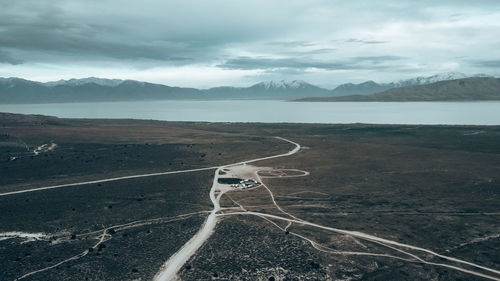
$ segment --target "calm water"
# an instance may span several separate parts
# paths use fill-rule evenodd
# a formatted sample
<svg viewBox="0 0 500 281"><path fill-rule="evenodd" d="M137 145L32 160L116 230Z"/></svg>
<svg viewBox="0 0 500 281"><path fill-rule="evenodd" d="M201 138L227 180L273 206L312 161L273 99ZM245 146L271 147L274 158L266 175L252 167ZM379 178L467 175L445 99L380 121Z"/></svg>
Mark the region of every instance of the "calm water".
<svg viewBox="0 0 500 281"><path fill-rule="evenodd" d="M242 122L289 122L312 123L356 123L354 122L381 124L465 124L488 125L500 125L500 102L408 102L404 103L394 102L348 102L322 103L253 100L249 101L234 100L232 101L155 101L133 102L84 103L44 104L0 105L0 112L5 112L29 114L39 114L73 118L121 118L150 119L176 121Z"/></svg>

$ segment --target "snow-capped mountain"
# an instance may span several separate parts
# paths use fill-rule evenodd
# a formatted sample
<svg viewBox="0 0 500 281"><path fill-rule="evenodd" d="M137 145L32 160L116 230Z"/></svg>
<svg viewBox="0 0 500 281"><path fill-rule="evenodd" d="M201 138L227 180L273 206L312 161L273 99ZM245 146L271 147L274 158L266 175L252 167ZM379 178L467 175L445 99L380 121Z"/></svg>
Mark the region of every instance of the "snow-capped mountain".
<svg viewBox="0 0 500 281"><path fill-rule="evenodd" d="M63 80L44 83L16 78L0 78L0 103L37 103L60 102L81 102L114 101L157 100L182 99L282 99L294 99L303 97L328 96L330 91L310 84L303 81L271 81L259 83L249 87L240 88L232 87L220 87L203 90L188 88L174 87L131 80L105 79L90 77L91 78Z"/></svg>
<svg viewBox="0 0 500 281"><path fill-rule="evenodd" d="M280 80L278 81L267 81L258 83L248 87L219 87L203 90L206 95L204 96L219 99L293 99L299 97L328 96L331 91L315 86L304 81L296 80L291 81L285 80Z"/></svg>
<svg viewBox="0 0 500 281"><path fill-rule="evenodd" d="M378 93L367 95L334 96L327 98L322 98L302 99L302 101L359 101L396 102L419 101L419 102L432 101L496 101L500 100L500 78L488 77L469 77L465 78L440 81L428 84L407 86L403 87L397 87Z"/></svg>
<svg viewBox="0 0 500 281"><path fill-rule="evenodd" d="M201 96L200 90L189 88L170 87L165 85L155 84L130 80L123 80L92 78L78 79L74 79L45 83L17 78L2 78L0 81L0 103L40 103L63 102L88 102L121 101L153 100L176 99L199 99Z"/></svg>
<svg viewBox="0 0 500 281"><path fill-rule="evenodd" d="M244 96L247 98L264 98L289 99L299 97L326 96L330 94L329 90L315 86L304 81L298 80L289 81L287 80L281 80L277 81L267 81L258 83L248 88L244 88L239 90L240 96Z"/></svg>
<svg viewBox="0 0 500 281"><path fill-rule="evenodd" d="M356 84L349 83L341 85L333 90L324 89L300 80L289 81L285 80L260 82L249 87L218 87L204 90L190 88L174 87L131 80L105 79L92 77L81 79L62 80L44 83L17 78L0 78L0 103L38 103L61 102L129 101L143 100L200 99L274 99L287 100L314 97L336 97L352 95L366 95L383 92L395 88L406 88L406 86L419 86L442 81L451 81L468 77L490 77L484 74L479 74L468 76L462 73L451 72L424 77L418 77L396 82L379 84L372 81Z"/></svg>
<svg viewBox="0 0 500 281"><path fill-rule="evenodd" d="M291 81L287 80L281 80L279 81L265 81L254 85L254 87L262 87L267 90L274 89L299 89L301 88L316 87L304 81L300 80L295 80Z"/></svg>
<svg viewBox="0 0 500 281"><path fill-rule="evenodd" d="M358 84L347 83L339 86L332 90L332 96L361 95L367 95L381 92L385 91L389 89L410 86L425 85L437 82L468 78L471 77L477 77L481 78L492 77L492 76L485 74L479 74L469 75L459 72L447 72L425 77L421 76L409 79L400 80L395 82L385 83L376 83L372 81L369 81Z"/></svg>
<svg viewBox="0 0 500 281"><path fill-rule="evenodd" d="M400 81L389 83L394 85L394 87L399 87L417 85L424 85L441 81L453 80L466 78L473 77L492 77L485 74L466 75L466 74L459 72L446 72L444 73L436 74L431 76L425 77L422 76L404 80L398 80Z"/></svg>
<svg viewBox="0 0 500 281"><path fill-rule="evenodd" d="M79 86L81 85L93 83L101 86L105 86L112 87L117 86L127 80L113 79L106 79L93 77L89 77L89 78L62 80L61 80L49 82L44 83L45 85L53 87L54 86L66 85L69 86Z"/></svg>

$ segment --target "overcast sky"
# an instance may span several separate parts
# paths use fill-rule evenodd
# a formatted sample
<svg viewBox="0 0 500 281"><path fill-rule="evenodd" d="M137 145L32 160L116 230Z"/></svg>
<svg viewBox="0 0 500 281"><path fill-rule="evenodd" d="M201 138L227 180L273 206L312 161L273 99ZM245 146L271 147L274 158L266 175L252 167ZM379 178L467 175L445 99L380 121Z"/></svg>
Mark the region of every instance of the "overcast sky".
<svg viewBox="0 0 500 281"><path fill-rule="evenodd" d="M48 0L0 0L0 77L21 77L32 80L45 81L94 76L98 77L141 80L171 85L205 88L222 85L246 86L263 80L298 79L329 88L342 83L371 80L381 82L451 71L463 72L467 74L484 73L498 76L500 72L500 0L441 0L334 1L330 0L222 0L208 1L194 0L132 1L76 0L70 1Z"/></svg>

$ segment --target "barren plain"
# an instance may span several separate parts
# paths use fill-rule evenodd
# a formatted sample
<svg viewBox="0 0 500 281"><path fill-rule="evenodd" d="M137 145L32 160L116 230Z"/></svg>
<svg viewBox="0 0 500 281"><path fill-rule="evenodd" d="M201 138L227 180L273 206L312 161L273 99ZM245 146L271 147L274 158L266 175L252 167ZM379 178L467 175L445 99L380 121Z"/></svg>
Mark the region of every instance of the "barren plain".
<svg viewBox="0 0 500 281"><path fill-rule="evenodd" d="M189 243L205 224L215 207L211 193L221 207L214 214L215 226L207 238L170 278L192 280L500 280L500 255L500 126L446 126L278 124L169 122L132 120L61 119L42 116L0 114L0 280L149 280L157 276L167 261ZM218 182L213 177L232 177L240 179L254 179L257 184L246 189Z"/></svg>

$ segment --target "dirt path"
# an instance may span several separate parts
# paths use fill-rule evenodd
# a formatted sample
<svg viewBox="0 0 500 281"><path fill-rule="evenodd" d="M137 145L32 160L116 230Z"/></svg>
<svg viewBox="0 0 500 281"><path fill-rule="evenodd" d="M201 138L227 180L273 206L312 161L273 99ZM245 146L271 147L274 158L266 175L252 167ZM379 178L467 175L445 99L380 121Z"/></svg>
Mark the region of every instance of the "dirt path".
<svg viewBox="0 0 500 281"><path fill-rule="evenodd" d="M1 232L0 235L0 241L10 239L18 238L25 239L25 242L27 242L45 239L47 235L43 233L30 233L18 231L13 231L9 232Z"/></svg>
<svg viewBox="0 0 500 281"><path fill-rule="evenodd" d="M166 217L144 220L135 221L127 223L114 225L99 230L81 234L77 235L80 237L95 237L98 241L97 243L90 247L92 250L96 250L103 243L113 238L109 231L113 230L115 232L121 231L146 225L155 224L167 223L181 220L189 218L194 215L200 215L198 214L208 213L205 211L200 211L176 216L172 217ZM90 249L87 249L74 256L68 258L49 266L33 271L26 273L19 277L13 281L21 280L32 275L55 268L64 264L71 261L77 260L86 256L90 251ZM23 238L25 236L17 236Z"/></svg>
<svg viewBox="0 0 500 281"><path fill-rule="evenodd" d="M324 226L306 221L287 218L269 214L249 211L237 212L218 214L218 216L241 215L250 215L281 220L302 225L306 225L334 232L349 235L358 238L378 243L382 245L398 251L411 257L422 263L438 266L445 267L467 273L488 279L500 281L500 277L493 276L447 264L430 262L426 261L419 257L406 251L390 246L396 246L412 250L420 251L444 259L461 264L467 265L473 267L499 275L500 275L500 271L495 269L490 268L455 258L443 255L427 249L378 237L368 234L356 231L352 231L335 228ZM316 243L311 240L313 239L302 237L312 243Z"/></svg>
<svg viewBox="0 0 500 281"><path fill-rule="evenodd" d="M242 165L253 162L281 157L288 156L293 154L300 150L300 145L296 143L280 137L276 137L276 138L290 143L295 145L296 147L292 150L284 154L277 155L260 158L236 163L223 166L214 166L210 167L193 169L173 171L154 173L133 175L120 177L110 178L98 180L81 182L41 187L22 190L2 193L0 193L0 196L5 196L24 193L31 192L53 189L75 186L92 184L115 181L138 178L147 177L184 173L217 169L221 167L229 167L238 165Z"/></svg>
<svg viewBox="0 0 500 281"><path fill-rule="evenodd" d="M162 270L156 275L155 280L168 280L175 276L180 267L199 249L212 233L217 221L217 217L216 213L220 210L220 206L219 202L222 195L229 190L226 186L218 184L219 173L221 170L257 161L287 156L295 153L300 150L300 145L285 139L278 137L277 138L293 144L296 146L293 150L283 154L264 157L222 166L217 166L202 168L135 175L103 179L99 180L81 182L49 186L9 192L0 193L0 196L5 196L68 187L92 184L146 177L185 173L216 169L213 184L209 194L214 207L207 219L198 233L194 236L176 253L162 266ZM105 229L94 232L96 233L103 232L98 237L98 242L90 248L96 248L107 239L110 239L110 235L106 232L110 229L117 230L121 228L128 228L150 223L162 219L153 219L149 220L141 221L118 225L111 226ZM53 265L34 271L25 274L17 278L16 281L44 271L49 270L71 261L79 259L87 255L90 250L86 250L75 256L68 258ZM5 239L9 238L13 235L4 234L0 238ZM193 214L185 214L177 217L186 217ZM216 197L215 192L219 192Z"/></svg>
<svg viewBox="0 0 500 281"><path fill-rule="evenodd" d="M232 215L254 215L265 219L285 231L294 223L300 225L306 225L347 235L351 237L373 242L397 251L407 256L407 258L386 254L378 254L367 252L356 252L346 251L338 252L323 246L311 239L297 234L297 236L309 242L318 250L333 254L374 256L398 259L409 262L414 262L443 267L459 271L487 279L500 281L499 277L490 275L500 275L500 271L473 263L440 254L436 252L423 248L390 240L357 231L350 231L321 225L302 220L283 210L277 203L274 198L275 197L269 187L262 183L258 167L242 167L242 165L263 160L292 155L300 150L300 145L286 139L278 138L296 145L296 147L288 153L255 159L234 164L219 167L216 171L212 187L210 191L210 197L214 205L212 212L200 231L173 256L166 262L158 274L154 278L155 281L161 281L174 280L178 278L177 273L179 270L212 234L217 222L220 217ZM289 218L258 212L246 211L244 207L237 203L242 211L237 211L225 213L217 213L220 209L219 199L228 190L222 188L222 185L218 184L219 171L223 169L230 174L230 171L235 171L234 176L242 172L246 175L253 173L254 175L268 192L272 200L274 206ZM408 250L421 252L462 265L470 266L477 270L472 270L454 265L427 261L413 253L408 252ZM283 228L274 223L269 219L276 219L289 222L287 226ZM478 270L488 271L488 274L476 271ZM305 172L297 176L309 175ZM219 193L215 198L215 192Z"/></svg>
<svg viewBox="0 0 500 281"><path fill-rule="evenodd" d="M216 169L209 195L213 205L213 209L200 229L191 239L164 263L159 272L155 275L154 280L159 281L174 280L178 278L177 273L180 269L196 252L207 240L213 232L218 221L224 216L237 215L250 215L257 216L266 220L285 231L293 224L309 226L350 236L354 239L360 239L372 242L394 250L408 257L407 258L386 254L378 254L366 252L335 251L320 244L308 237L291 233L311 243L315 249L326 253L348 255L362 255L384 257L448 268L492 280L500 281L500 271L473 263L440 254L431 250L370 235L362 232L340 229L317 224L300 219L282 209L277 203L271 189L261 182L258 168L246 164L254 162L293 155L301 149L300 145L287 139L276 137L276 138L295 145L295 148L286 153L282 154L264 157L221 166L157 173L127 176L93 181L43 187L5 193L1 193L0 196L45 190L50 189L112 181L144 177L182 173ZM268 192L275 207L289 217L284 217L265 213L248 211L240 204L240 211L221 213L220 200L223 194L232 189L218 182L222 170L236 173L253 174ZM458 265L432 262L428 261L414 253L408 252L409 250L420 252L452 262ZM88 253L84 252L76 256L63 261L56 265L19 277L23 278L41 271L53 268L63 263L85 256ZM284 229L275 223L271 219L286 221L288 224ZM107 228L102 234L99 241L94 247L98 246L106 237ZM304 173L292 176L308 176L307 172L301 171ZM475 270L464 268L457 265L473 267ZM275 177L287 177L278 173ZM307 193L305 191L294 194ZM261 176L265 178L274 176ZM481 269L483 272L476 271ZM223 208L227 210L232 208Z"/></svg>
<svg viewBox="0 0 500 281"><path fill-rule="evenodd" d="M431 250L411 245L382 238L372 235L356 231L352 231L324 226L306 221L296 217L282 209L275 200L275 197L270 188L261 182L261 178L284 177L277 169L275 176L261 176L257 167L255 175L269 194L275 207L290 218L284 217L258 212L247 211L244 206L237 202L234 202L239 205L241 211L236 211L217 214L217 216L240 215L254 215L263 218L285 232L294 223L300 225L307 225L325 230L347 235L354 239L358 238L364 240L373 242L397 251L409 257L409 259L387 254L378 254L367 252L335 251L319 244L310 238L292 232L292 234L309 242L318 250L334 254L378 256L398 259L410 262L414 262L443 267L463 272L488 279L500 281L500 275L500 271L456 258L439 254ZM421 252L452 262L462 265L473 267L477 270L482 270L488 272L488 274L449 264L426 261L422 258L412 253L407 250ZM288 222L287 226L283 228L272 221L271 219L276 219ZM310 174L305 171L299 171L303 173L295 176L306 176ZM295 194L306 193L306 191L295 193ZM265 171L272 174L274 171ZM492 276L491 273L499 276ZM299 172L298 169L293 171Z"/></svg>
<svg viewBox="0 0 500 281"><path fill-rule="evenodd" d="M0 193L0 196L5 196L24 193L40 191L52 189L68 187L75 186L93 184L107 182L138 178L147 177L175 174L194 172L208 170L217 169L217 167L205 167L207 168L202 168L183 170L164 172L145 174L134 175L119 177L90 181L81 182L66 184L57 185L51 186L41 187L10 192Z"/></svg>
<svg viewBox="0 0 500 281"><path fill-rule="evenodd" d="M290 143L296 146L295 148L286 153L282 154L259 158L241 162L218 167L215 173L213 183L210 192L210 198L214 206L212 211L201 228L183 247L167 260L156 275L153 280L160 281L174 280L178 278L177 273L180 269L195 253L206 241L211 235L217 223L218 219L217 213L220 209L220 205L219 200L224 193L230 190L224 185L218 183L219 176L221 170L242 168L237 166L247 165L249 163L270 159L292 155L296 153L300 150L300 145L287 139L276 137L276 138ZM218 193L216 198L214 193ZM257 172L254 173L258 177Z"/></svg>

